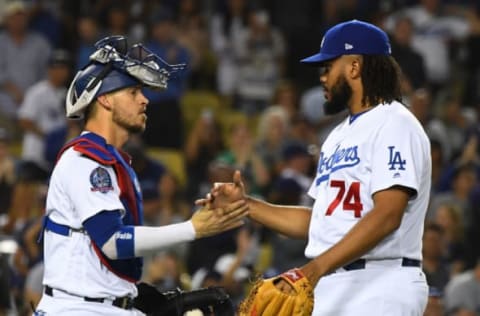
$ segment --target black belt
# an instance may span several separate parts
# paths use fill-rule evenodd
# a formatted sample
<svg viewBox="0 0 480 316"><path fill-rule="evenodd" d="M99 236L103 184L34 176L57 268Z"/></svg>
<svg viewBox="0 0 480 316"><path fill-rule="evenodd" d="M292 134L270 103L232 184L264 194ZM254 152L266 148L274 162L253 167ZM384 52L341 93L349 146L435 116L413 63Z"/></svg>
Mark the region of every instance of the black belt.
<svg viewBox="0 0 480 316"><path fill-rule="evenodd" d="M128 310L132 309L134 302L133 298L129 297L130 296L127 296L123 297L119 297L115 298L112 302L112 305L120 308ZM97 298L85 297L77 296L77 297L83 298L84 301L91 302L103 303L106 299L104 298ZM53 287L52 289L49 285L45 286L45 294L49 295L49 296L53 297ZM73 296L76 296L59 289L54 289L60 291Z"/></svg>
<svg viewBox="0 0 480 316"><path fill-rule="evenodd" d="M344 266L343 267L346 271L357 270L365 269L367 260L365 259L359 259L351 263ZM403 257L402 259L401 266L404 267L421 267L421 261L416 259L412 259Z"/></svg>

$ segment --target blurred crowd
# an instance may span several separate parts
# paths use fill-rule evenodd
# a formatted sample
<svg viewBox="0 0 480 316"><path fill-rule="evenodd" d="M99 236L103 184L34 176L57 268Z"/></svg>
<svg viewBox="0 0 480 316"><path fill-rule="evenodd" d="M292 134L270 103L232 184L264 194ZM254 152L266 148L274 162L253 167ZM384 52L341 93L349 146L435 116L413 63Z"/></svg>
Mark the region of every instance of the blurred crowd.
<svg viewBox="0 0 480 316"><path fill-rule="evenodd" d="M314 202L305 194L314 175L320 146L331 128L345 117L345 113L330 117L325 116L322 108L324 99L317 72L298 63L300 59L318 51L323 32L335 23L355 18L375 23L389 33L394 56L402 68L403 101L421 122L431 140L433 169L431 198L423 239L423 266L430 288L429 303L425 315L436 316L446 315L467 316L480 315L480 184L480 4L477 0L307 0L299 1L277 0L77 0L0 0L0 315L27 315L42 295L42 244L37 243L49 175L55 163L56 154L63 144L82 130L82 121L67 121L64 112L64 102L68 85L76 71L87 64L95 42L108 35L127 35L131 44L141 42L170 64L186 63L188 68L172 80L166 92L146 91L149 101L147 131L130 139L125 148L130 154L144 194L145 222L149 225L166 225L188 219L195 209L194 201L207 193L213 183L230 181L234 170L241 170L249 192L272 203L308 205ZM178 288L186 290L218 285L225 287L236 303L240 302L256 276L269 277L306 262L303 253L306 241L287 239L250 221L241 228L212 237L166 249L147 258L143 279L163 290Z"/></svg>

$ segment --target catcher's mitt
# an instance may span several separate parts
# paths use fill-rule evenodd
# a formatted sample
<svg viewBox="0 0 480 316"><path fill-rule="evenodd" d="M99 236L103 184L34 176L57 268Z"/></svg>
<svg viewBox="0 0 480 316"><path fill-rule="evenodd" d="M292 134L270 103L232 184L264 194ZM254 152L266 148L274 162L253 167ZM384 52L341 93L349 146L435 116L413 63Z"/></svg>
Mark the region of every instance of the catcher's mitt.
<svg viewBox="0 0 480 316"><path fill-rule="evenodd" d="M284 316L310 316L312 312L314 299L312 287L308 280L299 269L292 269L279 276L265 280L261 279L256 283L245 300L241 304L239 308L239 316L268 316L273 315ZM281 280L288 282L293 288L295 293L290 294L284 293L274 286Z"/></svg>
<svg viewBox="0 0 480 316"><path fill-rule="evenodd" d="M226 316L234 316L234 307L227 293L221 287L212 287L185 292L178 289L165 292L160 292L153 286L142 282L137 284L138 294L134 301L134 307L145 313L147 316L177 316L184 315L185 312L196 309L202 311L203 315Z"/></svg>

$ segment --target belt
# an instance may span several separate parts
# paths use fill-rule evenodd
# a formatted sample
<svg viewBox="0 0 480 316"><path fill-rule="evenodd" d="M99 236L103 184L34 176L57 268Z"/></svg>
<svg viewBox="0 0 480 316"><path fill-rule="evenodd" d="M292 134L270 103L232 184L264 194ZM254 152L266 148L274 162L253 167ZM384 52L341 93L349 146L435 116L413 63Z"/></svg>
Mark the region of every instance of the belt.
<svg viewBox="0 0 480 316"><path fill-rule="evenodd" d="M84 229L82 228L78 228L80 229L70 227L66 225L60 224L57 223L53 221L47 216L45 216L44 221L44 227L45 229L56 233L65 236L70 236L73 232L86 233Z"/></svg>
<svg viewBox="0 0 480 316"><path fill-rule="evenodd" d="M72 232L76 232L85 234L87 232L82 228L73 228L66 225L60 224L57 223L51 220L48 216L44 216L43 219L42 228L38 236L37 242L40 242L43 238L44 230L52 231L52 232L65 236L71 236Z"/></svg>
<svg viewBox="0 0 480 316"><path fill-rule="evenodd" d="M78 296L59 289L55 289L47 285L46 287L45 285L45 294L49 296L54 297L53 292L53 290L59 291L64 293L65 294L81 298L85 301L90 302L104 303L105 301L109 302L111 300L104 298L95 298ZM118 297L111 301L111 305L124 309L129 310L133 308L134 300L134 299L128 296L124 296L126 297Z"/></svg>
<svg viewBox="0 0 480 316"><path fill-rule="evenodd" d="M365 269L368 261L374 261L376 260L359 259L358 260L351 262L351 263L344 266L343 267L344 270L348 271ZM402 259L401 257L401 266L404 267L421 267L421 262L420 260L403 257Z"/></svg>

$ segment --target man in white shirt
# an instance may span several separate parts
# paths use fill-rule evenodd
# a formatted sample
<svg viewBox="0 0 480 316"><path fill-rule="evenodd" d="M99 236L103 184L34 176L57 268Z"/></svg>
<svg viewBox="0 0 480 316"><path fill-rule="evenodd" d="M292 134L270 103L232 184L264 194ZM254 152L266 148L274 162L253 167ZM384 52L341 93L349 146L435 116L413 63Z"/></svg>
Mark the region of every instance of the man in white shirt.
<svg viewBox="0 0 480 316"><path fill-rule="evenodd" d="M314 304L312 316L347 316L354 315L385 316L423 315L427 302L428 288L425 277L421 269L423 225L429 199L431 171L430 143L421 125L411 112L401 103L400 74L398 65L392 57L388 38L384 31L371 24L356 20L337 24L327 31L321 43L320 52L301 61L321 68L320 81L325 91L325 112L332 115L347 108L349 115L329 135L322 145L315 177L307 193L315 200L313 207L274 205L246 195L240 173L236 172L233 183L215 185L208 199L198 200L199 205L211 200L218 206L239 199L247 199L250 218L289 237L308 239L305 255L311 260L301 268L290 270L273 283L278 292L256 288L257 293L270 297L270 303L257 300L254 292L243 304L239 315L250 315L251 310L260 316L264 310L274 310L295 293L291 284L307 280L314 289ZM311 304L305 298L297 308L304 309ZM294 315L308 315L309 310Z"/></svg>
<svg viewBox="0 0 480 316"><path fill-rule="evenodd" d="M37 83L28 89L23 102L18 112L19 124L23 130L22 161L28 162L45 171L49 171L50 167L47 162L44 156L45 146L45 138L48 133L59 128L66 125L65 111L63 105L66 94L66 89L65 85L70 75L71 61L69 53L63 50L58 50L53 52L49 60L48 67L47 78Z"/></svg>

